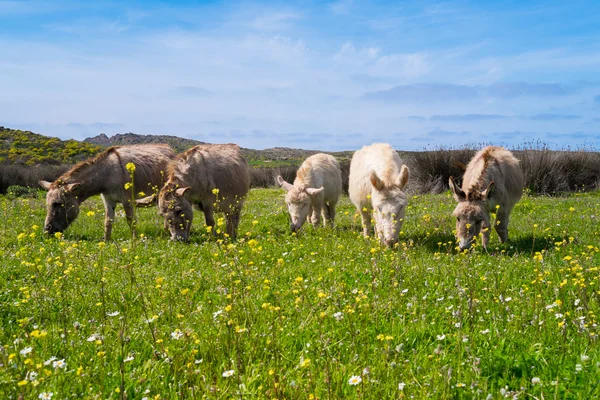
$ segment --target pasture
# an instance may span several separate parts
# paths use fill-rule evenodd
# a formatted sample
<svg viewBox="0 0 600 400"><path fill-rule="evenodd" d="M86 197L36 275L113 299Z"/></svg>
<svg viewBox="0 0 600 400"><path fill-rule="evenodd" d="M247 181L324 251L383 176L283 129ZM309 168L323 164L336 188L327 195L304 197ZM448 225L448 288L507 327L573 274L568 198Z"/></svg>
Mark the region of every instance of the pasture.
<svg viewBox="0 0 600 400"><path fill-rule="evenodd" d="M532 197L526 194L513 210L508 243L502 245L493 231L487 253L479 246L469 253L457 252L452 211L456 204L449 194L411 196L398 246L390 250L362 237L360 218L346 196L339 202L335 228L313 228L307 224L296 234L290 234L283 189L252 189L243 211L236 243L207 232L200 211L196 211L190 244L171 242L155 209L138 209L138 232L133 240L120 207L111 242L102 243L104 210L98 197L83 202L80 216L63 235L47 237L42 232L45 213L44 199L0 199L0 399L69 398L126 399L229 398L264 399L503 398L597 398L600 394L600 355L598 351L600 240L600 193L577 193L562 197ZM224 230L224 221L219 219L215 230Z"/></svg>

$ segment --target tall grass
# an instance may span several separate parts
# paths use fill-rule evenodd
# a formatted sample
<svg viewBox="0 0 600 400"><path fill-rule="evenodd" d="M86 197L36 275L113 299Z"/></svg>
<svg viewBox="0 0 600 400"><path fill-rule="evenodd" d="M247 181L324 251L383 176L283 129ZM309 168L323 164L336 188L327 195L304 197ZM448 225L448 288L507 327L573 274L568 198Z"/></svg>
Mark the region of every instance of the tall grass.
<svg viewBox="0 0 600 400"><path fill-rule="evenodd" d="M525 196L512 213L510 241L501 245L493 234L487 252L478 247L469 253L457 253L453 236L453 201L448 194L411 196L398 248L387 249L361 236L360 220L346 196L340 201L335 229L304 227L296 236L289 233L283 192L277 189L252 189L247 199L236 243L208 232L201 222L194 225L190 244L169 241L155 209L139 209L136 239L132 239L123 215L116 217L112 243L103 243L103 208L98 198L83 202L80 216L63 235L49 237L41 233L45 210L43 199L0 199L0 283L0 399L36 399L41 395L103 399L247 398L350 399L413 398L417 399L598 398L600 377L598 341L600 239L596 221L600 212L599 192L551 198Z"/></svg>

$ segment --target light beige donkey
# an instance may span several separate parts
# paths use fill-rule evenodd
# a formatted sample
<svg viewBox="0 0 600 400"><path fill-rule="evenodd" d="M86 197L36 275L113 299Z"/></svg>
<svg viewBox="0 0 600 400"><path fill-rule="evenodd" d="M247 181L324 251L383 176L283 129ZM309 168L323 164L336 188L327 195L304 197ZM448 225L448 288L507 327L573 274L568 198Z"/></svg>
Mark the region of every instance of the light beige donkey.
<svg viewBox="0 0 600 400"><path fill-rule="evenodd" d="M399 236L404 219L408 202L406 195L403 191L409 179L409 168L404 165L397 152L388 144L376 143L356 151L351 160L349 179L349 197L360 213L362 218L364 236L369 236L371 229L371 213L373 213L376 235L382 243L391 246L398 242Z"/></svg>
<svg viewBox="0 0 600 400"><path fill-rule="evenodd" d="M286 192L286 202L290 216L290 229L294 232L298 231L307 219L314 226L319 226L322 214L324 225L328 222L333 226L336 212L335 208L342 191L342 181L340 165L332 155L320 153L309 157L304 161L298 170L293 185L285 181L281 176L277 176L277 182Z"/></svg>

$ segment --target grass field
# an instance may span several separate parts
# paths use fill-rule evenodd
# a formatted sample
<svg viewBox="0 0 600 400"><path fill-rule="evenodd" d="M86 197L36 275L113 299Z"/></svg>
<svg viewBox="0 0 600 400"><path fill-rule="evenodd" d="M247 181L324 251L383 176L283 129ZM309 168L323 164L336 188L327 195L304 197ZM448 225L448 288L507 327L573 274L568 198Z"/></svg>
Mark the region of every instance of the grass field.
<svg viewBox="0 0 600 400"><path fill-rule="evenodd" d="M169 242L155 209L138 210L138 237L133 241L123 216L116 221L112 243L102 243L103 211L99 199L85 201L79 219L60 237L46 237L41 232L46 208L42 199L0 199L0 389L1 399L78 398L175 399L179 398L376 399L396 398L534 399L600 398L600 356L598 349L600 238L600 193L576 194L558 198L524 196L512 214L509 244L500 244L494 231L488 253L479 248L465 254L455 251L453 205L449 194L411 197L399 248L390 250L360 236L360 220L346 197L339 206L336 229L304 227L297 236L290 235L282 190L252 189L243 214L239 240L233 244L207 233L200 212L195 215L191 244Z"/></svg>

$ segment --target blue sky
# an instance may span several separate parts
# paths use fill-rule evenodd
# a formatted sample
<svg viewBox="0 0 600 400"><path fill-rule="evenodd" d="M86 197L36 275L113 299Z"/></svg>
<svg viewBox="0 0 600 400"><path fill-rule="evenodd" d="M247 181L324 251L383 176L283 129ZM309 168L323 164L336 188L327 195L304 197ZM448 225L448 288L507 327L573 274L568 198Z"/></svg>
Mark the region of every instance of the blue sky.
<svg viewBox="0 0 600 400"><path fill-rule="evenodd" d="M281 146L329 150L351 150L375 141L387 141L400 150L491 143L512 146L539 141L554 147L600 147L600 4L596 1L449 1L364 2L351 0L326 2L69 1L0 1L0 125L61 137L81 139L101 133L171 134L211 142L233 142L252 149Z"/></svg>

